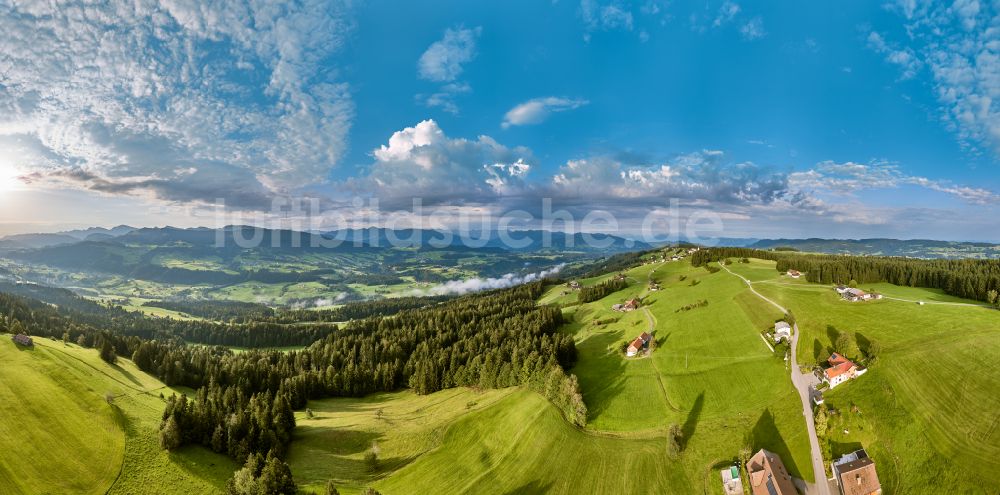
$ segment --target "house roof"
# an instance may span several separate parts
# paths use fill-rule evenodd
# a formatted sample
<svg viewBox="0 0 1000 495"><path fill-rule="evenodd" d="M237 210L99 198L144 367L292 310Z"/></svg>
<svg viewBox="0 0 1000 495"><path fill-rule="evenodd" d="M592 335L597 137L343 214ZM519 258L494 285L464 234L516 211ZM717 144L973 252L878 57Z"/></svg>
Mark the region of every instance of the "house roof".
<svg viewBox="0 0 1000 495"><path fill-rule="evenodd" d="M639 336L638 338L645 342L649 341L651 339L651 335L650 334L646 332L642 332Z"/></svg>
<svg viewBox="0 0 1000 495"><path fill-rule="evenodd" d="M747 463L747 469L750 479L752 494L757 495L797 495L797 492L781 459L777 454L761 449Z"/></svg>
<svg viewBox="0 0 1000 495"><path fill-rule="evenodd" d="M825 376L829 379L831 379L837 376L847 373L857 366L852 362L848 361L836 365L829 368L824 371Z"/></svg>
<svg viewBox="0 0 1000 495"><path fill-rule="evenodd" d="M837 469L839 473L839 477L838 481L842 488L844 495L870 495L878 492L881 488L874 462L869 458L865 457L860 459L837 465Z"/></svg>
<svg viewBox="0 0 1000 495"><path fill-rule="evenodd" d="M641 348L644 344L643 340L638 337L632 341L629 346L629 348L633 348L637 350Z"/></svg>
<svg viewBox="0 0 1000 495"><path fill-rule="evenodd" d="M788 330L791 328L789 324L790 323L788 323L784 321L780 321L775 323L775 331L778 331L784 329L784 330Z"/></svg>
<svg viewBox="0 0 1000 495"><path fill-rule="evenodd" d="M828 358L828 363L831 365L837 365L843 363L847 363L852 362L842 355L835 352Z"/></svg>
<svg viewBox="0 0 1000 495"><path fill-rule="evenodd" d="M863 290L855 288L847 288L846 292L852 295L860 297L866 294Z"/></svg>

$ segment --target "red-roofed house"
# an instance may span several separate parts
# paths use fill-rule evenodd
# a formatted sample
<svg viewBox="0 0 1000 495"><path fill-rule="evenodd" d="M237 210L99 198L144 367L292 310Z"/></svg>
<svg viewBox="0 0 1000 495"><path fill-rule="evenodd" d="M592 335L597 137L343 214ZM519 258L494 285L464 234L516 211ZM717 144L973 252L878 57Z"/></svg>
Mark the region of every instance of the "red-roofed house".
<svg viewBox="0 0 1000 495"><path fill-rule="evenodd" d="M640 303L639 299L634 298L629 300L625 303L624 308L627 311L631 311L639 308L640 307Z"/></svg>
<svg viewBox="0 0 1000 495"><path fill-rule="evenodd" d="M854 363L842 355L834 352L828 359L829 367L824 370L823 375L823 380L828 383L831 389L840 384L863 374L867 369L861 369Z"/></svg>
<svg viewBox="0 0 1000 495"><path fill-rule="evenodd" d="M644 343L640 337L636 337L629 345L626 351L626 355L629 357L632 357L638 354L638 352L642 350Z"/></svg>

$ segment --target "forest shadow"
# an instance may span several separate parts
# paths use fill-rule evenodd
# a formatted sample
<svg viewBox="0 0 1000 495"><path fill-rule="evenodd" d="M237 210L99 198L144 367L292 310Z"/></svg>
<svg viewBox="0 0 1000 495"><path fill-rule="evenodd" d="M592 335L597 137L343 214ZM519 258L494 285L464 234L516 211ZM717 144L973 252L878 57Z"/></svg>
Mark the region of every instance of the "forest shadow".
<svg viewBox="0 0 1000 495"><path fill-rule="evenodd" d="M769 409L765 409L756 423L751 432L752 450L756 451L762 448L775 453L780 456L788 471L793 477L802 478L802 475L788 446L777 427L772 414Z"/></svg>
<svg viewBox="0 0 1000 495"><path fill-rule="evenodd" d="M110 365L112 369L117 371L126 378L141 389L143 385L141 381L138 380L134 374L116 363Z"/></svg>
<svg viewBox="0 0 1000 495"><path fill-rule="evenodd" d="M374 432L362 430L353 430L341 428L334 428L319 426L311 426L306 422L299 422L294 431L294 440L300 442L308 438L313 442L323 445L325 451L333 455L344 456L363 452L368 450L381 435Z"/></svg>
<svg viewBox="0 0 1000 495"><path fill-rule="evenodd" d="M695 431L704 406L704 398L705 394L703 390L696 399L682 427L683 440L682 449L685 448L692 437Z"/></svg>
<svg viewBox="0 0 1000 495"><path fill-rule="evenodd" d="M577 344L579 359L573 370L580 382L590 419L597 419L605 412L610 404L625 390L625 358L623 352L608 351L608 348L619 343L619 337L615 331L596 334ZM580 365L586 362L585 366Z"/></svg>

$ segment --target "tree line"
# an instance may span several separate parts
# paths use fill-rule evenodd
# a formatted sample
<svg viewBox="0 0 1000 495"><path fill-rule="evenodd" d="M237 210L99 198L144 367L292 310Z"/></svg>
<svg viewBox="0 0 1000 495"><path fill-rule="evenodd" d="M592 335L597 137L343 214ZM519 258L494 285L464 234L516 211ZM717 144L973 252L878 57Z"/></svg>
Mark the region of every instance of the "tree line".
<svg viewBox="0 0 1000 495"><path fill-rule="evenodd" d="M581 288L578 294L578 301L581 303L589 303L603 298L615 292L625 289L628 285L626 280L622 277L617 276L611 279L593 286Z"/></svg>
<svg viewBox="0 0 1000 495"><path fill-rule="evenodd" d="M791 252L778 252L744 248L714 248L700 250L692 255L692 265L699 266L731 257L748 257L777 261L776 268L780 273L792 269L804 272L807 281L823 284L847 284L853 280L860 284L887 282L896 285L940 289L949 295L988 302L990 291L1000 291L1000 260L961 259L957 260L831 255L810 255Z"/></svg>

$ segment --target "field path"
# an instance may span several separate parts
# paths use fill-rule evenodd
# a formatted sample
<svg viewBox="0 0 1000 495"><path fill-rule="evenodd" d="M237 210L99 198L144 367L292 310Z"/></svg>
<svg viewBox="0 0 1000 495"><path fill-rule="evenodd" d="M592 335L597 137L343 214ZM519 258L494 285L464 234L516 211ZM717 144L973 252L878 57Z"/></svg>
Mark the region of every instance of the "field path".
<svg viewBox="0 0 1000 495"><path fill-rule="evenodd" d="M803 408L803 415L805 419L811 447L811 459L816 479L811 483L806 481L806 495L833 495L825 475L825 467L815 428L811 400L811 388L818 381L812 373L802 373L797 363L796 354L798 339L800 331L795 323L790 346L791 352L791 381L799 393ZM720 262L720 266L732 275L740 278L755 295L774 306L784 313L788 313L787 309L756 291L753 287L751 281L739 274L732 272L725 264Z"/></svg>
<svg viewBox="0 0 1000 495"><path fill-rule="evenodd" d="M676 411L679 410L670 399L662 379L662 374L656 365L656 361L651 358L650 362L655 374L657 382L666 403L670 408ZM648 328L647 332L653 336L655 328L655 318L645 305L641 308L647 321ZM659 266L650 271L648 275L648 282L652 282L654 273ZM640 294L640 300L650 292L648 287Z"/></svg>

